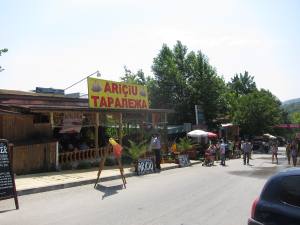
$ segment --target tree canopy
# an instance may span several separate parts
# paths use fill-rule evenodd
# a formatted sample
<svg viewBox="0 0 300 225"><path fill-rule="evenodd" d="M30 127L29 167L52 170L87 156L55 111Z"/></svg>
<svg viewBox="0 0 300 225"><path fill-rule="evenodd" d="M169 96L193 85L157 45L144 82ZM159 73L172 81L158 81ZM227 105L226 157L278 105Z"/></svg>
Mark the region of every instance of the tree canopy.
<svg viewBox="0 0 300 225"><path fill-rule="evenodd" d="M283 111L280 107L281 103L272 93L266 90L262 89L263 90L257 90L250 93L239 98L236 110L233 116L233 121L240 126L241 130L243 134L252 135L260 135L264 133L273 131L273 126L278 124L283 121Z"/></svg>
<svg viewBox="0 0 300 225"><path fill-rule="evenodd" d="M125 73L123 77L121 77L121 80L124 82L133 84L146 85L147 83L147 79L150 79L150 77L148 77L146 78L143 71L142 70L138 70L137 73L134 73L125 66L124 67Z"/></svg>
<svg viewBox="0 0 300 225"><path fill-rule="evenodd" d="M239 125L243 134L256 135L272 131L274 125L283 122L287 120L287 113L281 107L281 102L269 91L263 89L258 90L253 76L249 75L247 71L243 73L235 74L231 80L226 84L223 78L217 74L216 70L209 62L209 58L200 51L188 51L188 48L179 41L171 48L164 44L158 54L153 61L152 69L154 77L146 76L141 69L137 73L133 73L125 67L125 73L121 80L125 82L147 85L149 93L150 108L163 108L174 109L175 113L168 116L169 124L175 124L190 123L195 124L195 105L200 105L203 110L206 123L209 129L217 127L221 118L227 118L229 121Z"/></svg>
<svg viewBox="0 0 300 225"><path fill-rule="evenodd" d="M290 117L291 117L291 122L296 124L300 124L300 112L293 112Z"/></svg>
<svg viewBox="0 0 300 225"><path fill-rule="evenodd" d="M223 79L218 76L215 69L210 65L207 57L200 51L196 53L192 51L189 53L187 47L183 45L179 40L171 50L167 45L163 45L158 55L154 59L152 67L154 75L154 83L150 88L151 106L158 108L171 108L175 109L175 114L171 116L170 121L172 123L181 123L186 122L195 123L195 114L194 109L196 104L202 106L207 125L211 127L215 126L214 120L218 115L224 111L224 103L222 94L225 92L225 83Z"/></svg>
<svg viewBox="0 0 300 225"><path fill-rule="evenodd" d="M254 77L249 75L249 74L246 70L243 75L242 73L239 74L235 74L233 78L231 78L231 82L228 83L228 85L236 95L245 95L257 90L255 80L254 82Z"/></svg>

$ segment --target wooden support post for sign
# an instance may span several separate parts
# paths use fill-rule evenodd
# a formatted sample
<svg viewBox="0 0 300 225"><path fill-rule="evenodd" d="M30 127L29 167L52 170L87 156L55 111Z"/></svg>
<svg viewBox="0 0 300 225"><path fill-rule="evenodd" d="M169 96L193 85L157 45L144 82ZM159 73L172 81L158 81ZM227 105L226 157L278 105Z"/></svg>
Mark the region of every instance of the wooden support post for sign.
<svg viewBox="0 0 300 225"><path fill-rule="evenodd" d="M50 124L52 129L53 129L55 125L54 122L54 116L53 112L50 112Z"/></svg>
<svg viewBox="0 0 300 225"><path fill-rule="evenodd" d="M100 180L100 176L102 171L103 171L106 159L109 153L109 151L108 147L113 147L110 145L106 147L104 151L104 154L100 161L99 165L99 169L97 175L97 177L94 187L95 189ZM124 175L124 170L122 165L121 160L120 158L115 159L117 160L118 166L120 171L121 177L124 187L125 189L126 187L126 179Z"/></svg>
<svg viewBox="0 0 300 225"><path fill-rule="evenodd" d="M147 127L146 123L147 125L147 121L143 121L145 120L143 118L140 122L140 126L141 140L144 140L145 134L145 124ZM143 117L146 118L147 118L147 114L145 113L143 113Z"/></svg>
<svg viewBox="0 0 300 225"><path fill-rule="evenodd" d="M94 187L95 189L100 179L100 177L101 173L104 168L104 166L108 153L108 149L106 148L105 147L104 152L101 158L99 165L98 174L97 172L97 177Z"/></svg>
<svg viewBox="0 0 300 225"><path fill-rule="evenodd" d="M168 151L168 136L167 121L167 113L164 113L164 122L163 126L164 134L163 136L164 140L163 140L165 148L167 148L164 150Z"/></svg>
<svg viewBox="0 0 300 225"><path fill-rule="evenodd" d="M118 158L116 159L118 164L122 180L124 186L126 189L126 182L127 184L124 174L124 170L122 165L121 160L122 159Z"/></svg>
<svg viewBox="0 0 300 225"><path fill-rule="evenodd" d="M152 128L155 129L156 129L156 124L157 126L156 119L156 114L154 113L151 114L152 118Z"/></svg>
<svg viewBox="0 0 300 225"><path fill-rule="evenodd" d="M99 132L98 134L99 130L99 114L97 111L96 116L95 120L96 118L95 132L95 147L98 151L99 147Z"/></svg>
<svg viewBox="0 0 300 225"><path fill-rule="evenodd" d="M8 145L8 141L3 139L0 139L0 200L14 198L16 209L19 209L19 205L17 195L15 181L14 173L13 172L13 146L12 144Z"/></svg>

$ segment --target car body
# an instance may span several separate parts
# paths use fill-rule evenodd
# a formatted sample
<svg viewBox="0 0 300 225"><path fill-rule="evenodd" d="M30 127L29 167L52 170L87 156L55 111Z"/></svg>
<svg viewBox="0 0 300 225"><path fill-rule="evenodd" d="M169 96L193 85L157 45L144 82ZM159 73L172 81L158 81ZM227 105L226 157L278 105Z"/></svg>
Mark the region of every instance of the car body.
<svg viewBox="0 0 300 225"><path fill-rule="evenodd" d="M261 193L259 198L255 200L252 206L251 218L248 219L248 225L300 225L300 168L291 168L278 173L270 178L265 185Z"/></svg>

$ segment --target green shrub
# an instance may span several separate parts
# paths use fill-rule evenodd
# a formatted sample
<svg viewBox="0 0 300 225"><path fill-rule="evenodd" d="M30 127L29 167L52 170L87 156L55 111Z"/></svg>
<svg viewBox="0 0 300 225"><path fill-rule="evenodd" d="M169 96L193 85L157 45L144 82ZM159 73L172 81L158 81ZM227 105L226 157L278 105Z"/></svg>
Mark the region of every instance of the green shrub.
<svg viewBox="0 0 300 225"><path fill-rule="evenodd" d="M192 148L192 144L191 140L186 137L184 138L180 138L179 140L181 141L177 144L177 148L179 152L183 152L187 150Z"/></svg>
<svg viewBox="0 0 300 225"><path fill-rule="evenodd" d="M144 143L147 141L144 141L138 144L133 141L129 140L130 145L129 147L125 147L125 149L127 152L127 153L131 158L134 161L138 160L141 156L145 154L147 150L147 145Z"/></svg>

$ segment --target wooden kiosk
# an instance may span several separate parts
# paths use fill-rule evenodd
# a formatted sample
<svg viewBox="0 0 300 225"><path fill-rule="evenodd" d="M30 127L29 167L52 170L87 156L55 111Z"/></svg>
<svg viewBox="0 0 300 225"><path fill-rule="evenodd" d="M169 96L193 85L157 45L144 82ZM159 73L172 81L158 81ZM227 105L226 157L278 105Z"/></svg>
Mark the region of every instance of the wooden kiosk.
<svg viewBox="0 0 300 225"><path fill-rule="evenodd" d="M113 136L121 146L122 142L125 138L124 131L132 132L132 130L136 130L135 136L142 140L146 134L148 126L156 126L158 123L163 131L162 140L162 144L167 144L167 114L173 112L173 110L161 109L150 109L148 103L148 94L146 88L143 86L93 79L89 82L89 99L79 98L73 98L63 95L29 92L6 90L0 90L0 138L7 139L14 144L14 150L13 169L16 174L29 174L37 171L42 172L52 171L59 167L76 162L85 161L89 160L93 161L107 157L113 153L111 148L105 142L105 138L101 132L102 128L105 127L115 130ZM91 132L93 137L87 148L69 151L65 149L61 148L58 138L54 135L55 131L79 132L84 129L88 129Z"/></svg>

